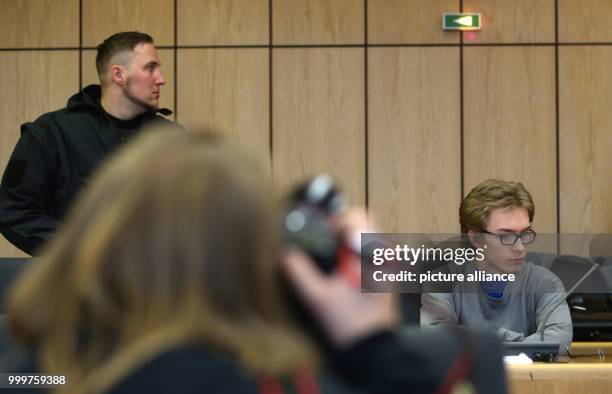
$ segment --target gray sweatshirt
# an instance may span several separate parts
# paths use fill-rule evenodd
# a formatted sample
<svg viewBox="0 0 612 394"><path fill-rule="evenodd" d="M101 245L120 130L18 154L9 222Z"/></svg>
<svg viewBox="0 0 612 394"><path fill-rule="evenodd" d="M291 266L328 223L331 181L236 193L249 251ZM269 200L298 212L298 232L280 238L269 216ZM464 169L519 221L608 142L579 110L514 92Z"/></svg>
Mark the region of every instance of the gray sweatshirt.
<svg viewBox="0 0 612 394"><path fill-rule="evenodd" d="M516 276L515 281L508 282L502 298L496 299L485 294L478 282L458 282L453 285L453 293L434 293L422 292L421 326L452 325L460 324L470 327L490 329L497 332L503 342L540 342L540 333L536 333L537 327L546 314L565 296L564 286L557 276L544 267L525 262ZM562 302L551 314L544 329L544 342L560 343L560 352L565 353L565 347L571 344L573 330L569 309L566 302ZM466 275L476 271L474 264L467 264L462 270Z"/></svg>

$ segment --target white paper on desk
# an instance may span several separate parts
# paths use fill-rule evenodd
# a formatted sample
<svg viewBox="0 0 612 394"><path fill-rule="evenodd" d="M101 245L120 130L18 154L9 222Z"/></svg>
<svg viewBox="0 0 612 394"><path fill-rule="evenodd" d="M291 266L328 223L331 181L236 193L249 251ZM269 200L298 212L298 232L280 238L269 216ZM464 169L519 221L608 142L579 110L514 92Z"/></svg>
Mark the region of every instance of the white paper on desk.
<svg viewBox="0 0 612 394"><path fill-rule="evenodd" d="M504 363L509 364L531 364L533 363L532 359L528 357L525 353L521 353L517 356L504 356L503 361L504 359Z"/></svg>

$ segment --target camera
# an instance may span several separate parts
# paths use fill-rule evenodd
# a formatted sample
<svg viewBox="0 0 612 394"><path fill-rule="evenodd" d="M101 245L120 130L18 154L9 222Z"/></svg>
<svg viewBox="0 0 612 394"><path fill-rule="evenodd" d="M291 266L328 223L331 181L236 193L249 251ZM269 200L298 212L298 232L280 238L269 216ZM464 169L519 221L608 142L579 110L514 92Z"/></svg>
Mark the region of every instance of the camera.
<svg viewBox="0 0 612 394"><path fill-rule="evenodd" d="M282 239L284 244L294 246L307 253L314 261L323 273L330 274L336 270L338 252L341 248L342 241L331 225L330 216L339 213L348 207L348 200L341 192L329 175L321 174L300 185L285 198L281 220ZM287 282L283 281L287 304L295 321L318 345L325 355L331 351L332 347L318 322L297 296L292 288Z"/></svg>
<svg viewBox="0 0 612 394"><path fill-rule="evenodd" d="M348 201L346 197L339 189L329 175L321 174L298 186L289 196L286 200L282 226L283 240L285 244L296 246L308 253L324 273L331 273L336 267L336 256L340 241L333 230L329 219L331 215L341 212L348 207Z"/></svg>

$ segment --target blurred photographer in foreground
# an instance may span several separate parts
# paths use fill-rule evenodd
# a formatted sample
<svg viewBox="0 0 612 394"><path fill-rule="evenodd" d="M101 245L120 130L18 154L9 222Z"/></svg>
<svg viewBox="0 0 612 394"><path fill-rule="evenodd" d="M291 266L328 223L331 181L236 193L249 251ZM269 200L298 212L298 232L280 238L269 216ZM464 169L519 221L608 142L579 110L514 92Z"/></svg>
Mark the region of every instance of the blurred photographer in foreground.
<svg viewBox="0 0 612 394"><path fill-rule="evenodd" d="M205 135L166 131L148 133L130 145L100 171L80 199L61 234L45 249L43 257L20 278L9 301L8 325L14 340L36 353L36 365L20 367L21 372L38 371L68 375L69 385L57 388L57 392L165 393L323 393L368 392L372 393L449 392L487 365L490 383L473 383L481 391L505 391L498 344L490 337L479 338L479 346L486 346L495 357L493 363L484 363L474 349L447 332L428 338L402 338L394 331L397 319L392 294L363 294L341 274L323 275L308 256L293 248L280 253L276 217L268 184L258 167ZM317 320L333 346L333 354L323 356L315 344L290 318L281 285L286 279ZM338 237L368 229L363 211L348 211L331 219ZM444 353L430 353L421 342L446 343ZM349 263L359 272L358 256L351 256Z"/></svg>

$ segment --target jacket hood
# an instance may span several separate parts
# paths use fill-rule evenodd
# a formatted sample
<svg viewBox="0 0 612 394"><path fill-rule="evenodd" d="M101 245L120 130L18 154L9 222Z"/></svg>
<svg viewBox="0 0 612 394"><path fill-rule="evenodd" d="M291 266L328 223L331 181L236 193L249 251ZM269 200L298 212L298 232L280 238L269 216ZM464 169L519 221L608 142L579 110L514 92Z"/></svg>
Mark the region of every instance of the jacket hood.
<svg viewBox="0 0 612 394"><path fill-rule="evenodd" d="M67 103L67 110L70 111L74 110L80 107L98 107L101 97L101 89L100 85L90 85L82 89L80 92L79 92L70 97Z"/></svg>
<svg viewBox="0 0 612 394"><path fill-rule="evenodd" d="M101 97L101 86L93 84L84 88L79 92L70 97L67 103L66 109L70 111L87 108L95 110L99 110ZM172 114L172 111L166 108L160 108L152 113L159 113L165 116Z"/></svg>

